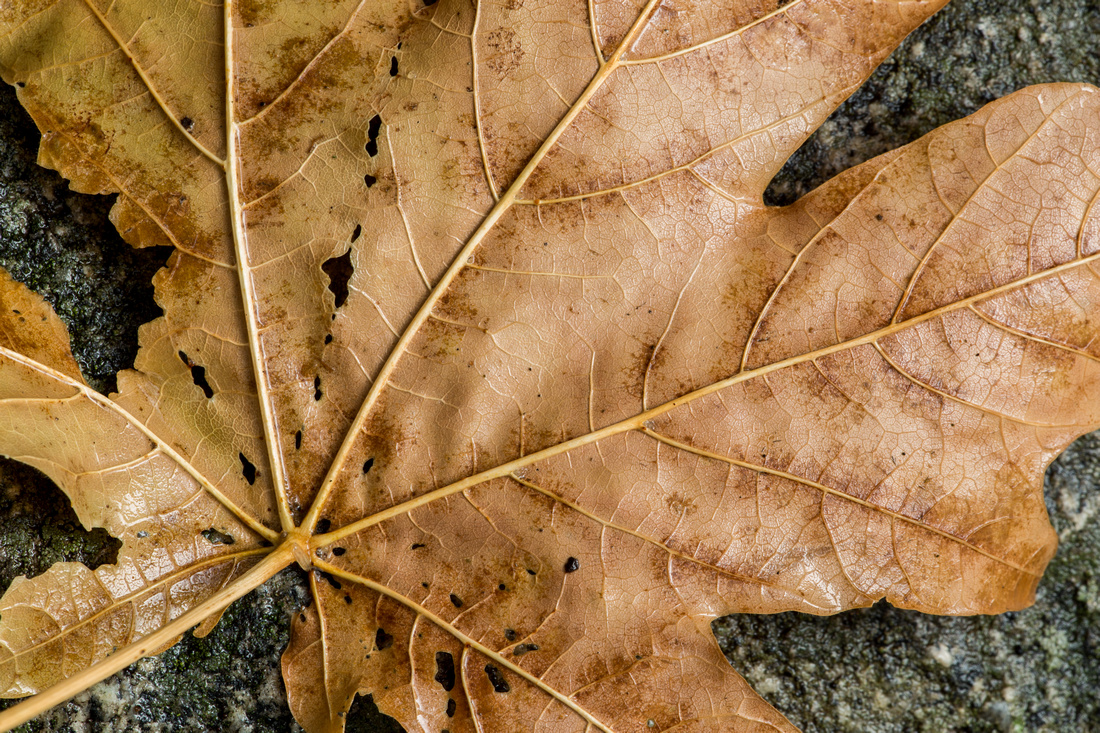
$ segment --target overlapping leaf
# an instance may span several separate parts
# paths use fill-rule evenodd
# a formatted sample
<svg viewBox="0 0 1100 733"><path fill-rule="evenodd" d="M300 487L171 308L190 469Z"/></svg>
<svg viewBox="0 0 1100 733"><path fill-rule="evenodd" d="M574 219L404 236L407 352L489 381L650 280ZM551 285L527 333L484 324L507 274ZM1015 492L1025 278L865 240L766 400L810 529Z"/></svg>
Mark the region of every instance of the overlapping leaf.
<svg viewBox="0 0 1100 733"><path fill-rule="evenodd" d="M1100 424L1096 335L1100 106L1091 87L1033 87L844 174L788 208L764 207L762 190L790 154L939 1L642 2L305 2L205 4L29 0L4 9L0 67L45 133L41 158L86 191L119 193L113 220L134 245L171 244L177 250L154 284L165 316L142 328L139 358L109 399L87 389L72 366L65 335L45 306L13 283L3 283L0 448L44 470L68 492L81 518L124 540L118 564L94 571L68 564L12 587L0 602L1 669L10 695L37 691L111 654L205 618L207 631L224 605L293 560L311 569L314 604L297 618L282 665L293 712L308 730L338 730L355 693L366 692L410 730L746 730L790 728L725 662L708 628L713 617L734 611L832 613L878 600L936 613L991 613L1027 606L1055 544L1041 498L1042 470L1072 438Z"/></svg>

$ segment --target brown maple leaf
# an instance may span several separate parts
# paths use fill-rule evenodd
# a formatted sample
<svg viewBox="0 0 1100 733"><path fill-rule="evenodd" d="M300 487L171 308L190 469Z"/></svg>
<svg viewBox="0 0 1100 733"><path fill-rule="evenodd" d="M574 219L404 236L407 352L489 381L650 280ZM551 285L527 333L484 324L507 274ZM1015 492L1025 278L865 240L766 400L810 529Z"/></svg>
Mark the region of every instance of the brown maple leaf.
<svg viewBox="0 0 1100 733"><path fill-rule="evenodd" d="M1027 89L845 173L788 207L765 207L761 193L788 156L915 26L944 3L829 0L694 3L684 0L408 4L407 0L173 5L99 0L20 0L0 11L0 67L44 132L41 158L84 191L120 194L111 217L130 243L176 247L154 284L165 316L143 327L136 365L108 398L83 385L60 323L44 303L11 280L0 281L0 450L40 468L66 490L81 520L123 540L117 563L94 570L69 562L15 585L0 600L0 676L9 696L48 691L0 716L9 727L198 627L206 634L226 606L295 561L310 572L314 603L296 619L282 669L294 715L309 730L336 730L360 691L411 730L790 730L790 725L727 666L709 624L728 612L837 612L879 600L934 613L993 613L1027 606L1056 542L1042 500L1042 471L1064 446L1100 423L1096 338L1100 101L1091 86L1052 85Z"/></svg>

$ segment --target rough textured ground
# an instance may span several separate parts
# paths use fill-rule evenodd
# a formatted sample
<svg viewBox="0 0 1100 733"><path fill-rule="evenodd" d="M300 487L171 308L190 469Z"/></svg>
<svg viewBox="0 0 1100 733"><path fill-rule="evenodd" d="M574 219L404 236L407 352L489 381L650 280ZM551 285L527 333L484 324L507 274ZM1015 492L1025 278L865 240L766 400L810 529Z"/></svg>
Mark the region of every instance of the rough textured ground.
<svg viewBox="0 0 1100 733"><path fill-rule="evenodd" d="M882 606L825 619L792 614L728 617L714 627L732 662L764 695L806 731L1088 731L1100 729L1100 511L1100 436L1080 439L1048 474L1047 503L1062 542L1032 609L1004 616L961 619L930 617ZM789 202L846 167L901 144L1025 85L1050 81L1100 82L1095 40L1100 34L1100 8L1094 0L1033 0L1024 4L997 0L954 0L952 5L915 34L794 158L768 192L773 203ZM80 365L96 388L111 390L114 372L133 361L137 326L158 314L148 282L168 253L160 250L134 252L120 241L105 217L110 202L72 194L56 175L33 164L38 137L7 88L0 94L0 263L51 300L70 326ZM307 599L301 577L289 570L230 609L217 629L203 641L189 637L158 658L145 660L25 728L50 731L167 730L285 731L294 729L278 678L278 656L286 642L288 616ZM58 490L30 469L0 462L0 587L19 574L36 575L61 558L95 564L111 560L116 545L104 532L83 532ZM394 729L360 703L349 721L349 730L381 732Z"/></svg>

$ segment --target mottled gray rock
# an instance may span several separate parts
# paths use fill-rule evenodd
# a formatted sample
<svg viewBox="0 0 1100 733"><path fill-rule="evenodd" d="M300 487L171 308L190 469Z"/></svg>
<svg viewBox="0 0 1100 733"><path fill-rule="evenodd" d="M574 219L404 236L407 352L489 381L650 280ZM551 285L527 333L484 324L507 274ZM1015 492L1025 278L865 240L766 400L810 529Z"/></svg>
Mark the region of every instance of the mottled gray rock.
<svg viewBox="0 0 1100 733"><path fill-rule="evenodd" d="M1091 435L1073 445L1048 473L1047 504L1062 544L1030 610L996 617L938 618L879 606L830 618L792 614L727 617L714 627L732 662L763 695L806 731L1084 731L1100 729L1100 439ZM1024 4L997 0L958 0L918 31L795 156L768 191L771 203L788 202L849 166L893 148L1025 85L1053 81L1100 82L1100 9L1094 0L1033 0ZM109 391L116 371L129 365L136 350L136 327L157 314L148 280L167 254L160 250L134 252L121 242L104 216L110 203L70 193L59 177L32 164L38 137L7 89L0 97L0 263L48 298L69 324L80 365L96 388ZM278 677L278 656L286 642L289 616L307 600L301 575L290 569L228 611L218 628L203 641L188 636L169 652L142 662L29 725L26 730L188 730L274 731L294 729ZM110 560L117 545L101 531L84 533L58 490L34 471L7 462L0 467L0 585L20 574L39 574L60 558L96 564ZM349 722L349 731L393 730L361 704Z"/></svg>

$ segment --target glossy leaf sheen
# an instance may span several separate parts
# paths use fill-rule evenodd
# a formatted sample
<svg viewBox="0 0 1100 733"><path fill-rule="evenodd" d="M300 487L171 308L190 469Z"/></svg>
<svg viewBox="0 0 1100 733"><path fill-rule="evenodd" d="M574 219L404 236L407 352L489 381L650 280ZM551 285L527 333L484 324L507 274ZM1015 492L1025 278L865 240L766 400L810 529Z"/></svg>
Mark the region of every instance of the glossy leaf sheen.
<svg viewBox="0 0 1100 733"><path fill-rule="evenodd" d="M310 567L314 603L296 618L282 667L293 712L309 731L339 730L355 693L366 693L411 731L788 730L792 727L727 665L708 627L728 612L837 612L879 600L932 613L992 613L1027 607L1056 543L1042 500L1043 469L1073 438L1100 425L1099 257L1100 103L1093 87L1057 85L1029 88L841 175L789 207L764 207L761 192L789 155L907 34L946 0L767 0L443 0L425 7L407 0L161 3L133 0L15 0L0 10L0 68L44 132L41 158L83 191L119 194L111 217L130 243L176 247L154 284L164 317L142 327L140 355L109 399L83 385L57 317L16 282L0 281L0 449L47 472L69 494L84 524L103 526L124 542L116 566L66 564L12 586L0 601L0 685L12 696L40 691L195 609L259 583L261 558Z"/></svg>

